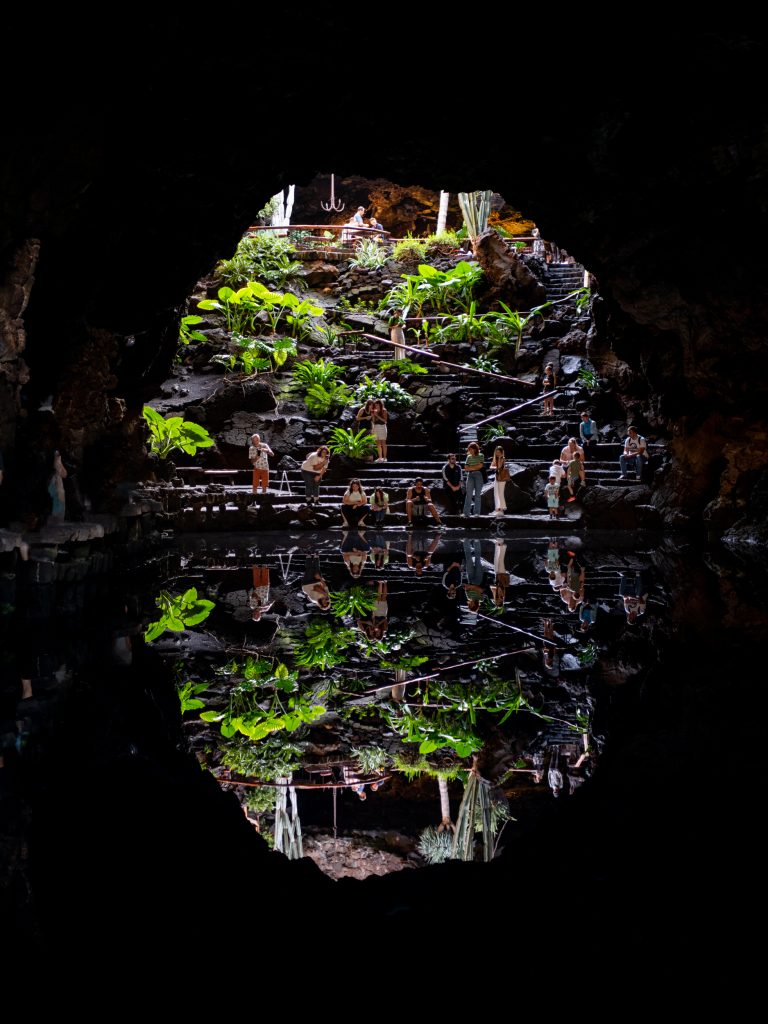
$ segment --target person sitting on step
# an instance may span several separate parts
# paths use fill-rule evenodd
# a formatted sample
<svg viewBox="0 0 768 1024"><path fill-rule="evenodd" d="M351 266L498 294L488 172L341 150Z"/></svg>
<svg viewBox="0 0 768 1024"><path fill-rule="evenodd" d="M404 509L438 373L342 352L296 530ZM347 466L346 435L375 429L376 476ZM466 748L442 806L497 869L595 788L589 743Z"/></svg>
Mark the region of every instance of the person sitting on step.
<svg viewBox="0 0 768 1024"><path fill-rule="evenodd" d="M583 461L585 457L584 449L580 445L575 437L571 437L568 441L567 445L562 448L560 455L560 462L567 467L567 463L573 459L575 453L578 452Z"/></svg>
<svg viewBox="0 0 768 1024"><path fill-rule="evenodd" d="M583 447L588 447L597 443L597 424L591 417L589 412L585 411L581 413L579 428L580 441Z"/></svg>
<svg viewBox="0 0 768 1024"><path fill-rule="evenodd" d="M358 478L352 478L347 490L343 495L341 513L345 525L356 528L364 525L366 517L371 511L366 494L362 489L361 483Z"/></svg>
<svg viewBox="0 0 768 1024"><path fill-rule="evenodd" d="M417 477L412 485L408 490L406 496L406 510L408 520L407 524L408 528L412 528L414 514L422 516L429 511L437 523L438 528L443 528L439 514L432 500L429 488L425 487L421 477Z"/></svg>
<svg viewBox="0 0 768 1024"><path fill-rule="evenodd" d="M624 442L624 450L619 460L621 471L619 479L625 479L630 471L636 478L641 476L644 461L647 457L647 444L645 438L641 436L635 426L631 424L628 428L628 435Z"/></svg>

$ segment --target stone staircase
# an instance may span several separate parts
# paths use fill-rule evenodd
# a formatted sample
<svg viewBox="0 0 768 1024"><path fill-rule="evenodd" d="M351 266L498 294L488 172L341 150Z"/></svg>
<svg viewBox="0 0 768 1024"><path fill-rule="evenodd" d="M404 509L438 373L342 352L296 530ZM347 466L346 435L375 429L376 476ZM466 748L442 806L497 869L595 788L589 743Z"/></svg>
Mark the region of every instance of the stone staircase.
<svg viewBox="0 0 768 1024"><path fill-rule="evenodd" d="M560 299L582 287L584 283L584 267L579 264L562 264L555 263L547 265L545 283L548 300L553 301Z"/></svg>

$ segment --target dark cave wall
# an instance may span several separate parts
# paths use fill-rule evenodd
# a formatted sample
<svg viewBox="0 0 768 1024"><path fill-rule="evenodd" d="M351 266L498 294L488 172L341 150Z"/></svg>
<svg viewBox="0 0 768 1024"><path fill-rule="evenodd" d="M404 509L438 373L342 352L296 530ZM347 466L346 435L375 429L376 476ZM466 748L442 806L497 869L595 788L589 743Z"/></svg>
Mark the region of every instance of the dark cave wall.
<svg viewBox="0 0 768 1024"><path fill-rule="evenodd" d="M604 302L589 354L616 385L628 414L646 429L671 435L677 461L656 498L663 509L697 517L714 501L719 525L725 529L744 512L739 477L768 464L765 440L766 302L760 267L766 212L766 148L762 122L735 97L757 95L765 46L739 36L712 35L652 41L657 65L671 69L655 93L646 50L602 52L585 35L549 42L546 59L551 67L580 50L579 116L550 118L533 80L493 58L471 72L471 93L453 87L454 102L426 103L407 76L392 74L384 91L319 78L309 59L297 61L314 29L336 29L339 40L361 31L312 14L289 66L276 50L255 54L201 47L199 35L170 17L106 52L95 51L47 98L46 117L29 116L6 140L0 232L0 393L0 444L14 446L13 411L29 411L22 443L34 440L36 403L53 391L59 432L73 448L95 445L110 417L108 397L127 400L126 428L167 369L175 347L176 317L194 282L220 257L228 254L265 199L291 180L300 188L322 170L421 185L426 190L490 187L506 196L596 274ZM738 455L749 435L749 465ZM385 53L395 44L388 37L379 39Z"/></svg>

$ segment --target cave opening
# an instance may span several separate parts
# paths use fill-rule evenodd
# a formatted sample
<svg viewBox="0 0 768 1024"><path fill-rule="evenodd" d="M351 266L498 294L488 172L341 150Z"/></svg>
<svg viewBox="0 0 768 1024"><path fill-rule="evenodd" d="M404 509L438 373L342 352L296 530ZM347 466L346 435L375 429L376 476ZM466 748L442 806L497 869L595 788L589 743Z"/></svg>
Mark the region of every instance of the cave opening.
<svg viewBox="0 0 768 1024"><path fill-rule="evenodd" d="M186 756L175 688L204 678L178 679L138 634L154 619L161 578L177 597L209 578L236 582L206 619L230 636L264 626L240 619L254 585L252 552L240 529L213 542L212 520L263 515L257 532L283 510L270 496L230 507L219 496L251 486L239 397L220 407L240 476L193 486L191 465L229 471L210 449L177 464L188 476L158 473L144 497L146 428L139 411L158 399L185 407L184 378L167 372L176 351L178 319L214 260L229 258L253 211L295 165L297 182L309 182L322 165L450 188L492 180L505 196L527 195L531 214L595 272L598 287L583 340L559 333L567 358L590 358L602 386L597 425L636 423L655 448L652 480L629 481L636 503L612 501L618 488L588 481L586 495L603 489L600 523L564 538L591 585L623 563L627 577L650 581L648 609L638 625L627 623L621 580L613 576L591 635L600 636L603 703L596 711L610 737L594 777L570 797L551 800L530 831L504 829L505 852L487 868L478 918L490 921L500 906L545 935L573 893L584 894L592 936L627 934L627 918L648 936L671 919L661 893L676 885L683 909L670 933L684 932L702 920L697 896L711 866L749 831L750 807L724 778L723 767L760 748L749 662L766 628L760 588L745 586L761 529L765 456L763 311L758 298L764 163L743 97L759 89L755 43L720 35L687 40L678 53L659 41L670 65L691 71L682 87L669 83L662 104L647 96L647 53L637 69L643 97L628 89L614 53L600 56L617 73L615 94L600 84L586 108L554 127L524 88L516 93L515 135L529 140L534 159L499 159L498 129L510 106L483 101L470 131L485 147L457 145L449 179L436 181L433 147L449 134L447 105L404 134L382 100L379 132L398 143L386 149L358 135L345 154L321 132L311 157L299 137L258 149L259 172L244 171L235 145L192 163L177 141L193 138L203 110L221 116L208 94L172 107L177 131L142 81L110 124L80 113L72 151L48 168L33 148L22 152L34 174L11 172L4 205L13 215L3 227L3 337L0 436L6 460L3 487L17 488L39 455L61 442L82 452L81 476L104 536L88 536L83 523L44 535L30 518L14 536L33 534L27 561L15 542L3 567L4 738L13 851L26 848L25 815L33 814L34 910L28 906L24 857L14 855L3 898L44 949L67 945L66 921L81 915L91 935L108 935L127 948L136 908L157 927L148 944L157 951L181 934L246 936L247 926L221 894L192 910L181 872L218 883L224 877L278 879L267 904L312 905L320 920L416 920L474 886L466 867L389 874L375 886L332 887L299 861L285 875L278 855L267 859L240 807ZM277 580L280 563L319 556L340 591L353 580L339 545L306 550L312 531L285 526L281 543L258 554ZM480 566L488 590L498 538L491 522L460 539L451 522L435 553ZM524 555L509 543L501 572L543 588L543 534L537 533ZM406 533L391 574L401 603L412 580ZM51 498L40 475L23 497L43 526ZM446 593L435 569L423 598L427 630ZM362 816L384 801L390 780L363 802L353 795L345 811ZM203 541L168 544L175 517L196 527ZM339 506L349 476L330 486L312 516ZM634 551L599 544L600 527L638 540ZM515 879L562 879L511 898ZM246 396L263 414L275 410L261 383ZM529 481L514 479L505 490L520 503L534 495ZM463 436L450 423L437 446L443 458ZM728 828L713 837L707 822L716 798ZM38 237L42 244L37 281L23 247ZM298 93L281 78L281 111L294 112ZM218 661L199 624L196 659ZM29 678L40 708L16 708ZM211 72L231 73L229 56L210 59ZM285 466L293 491L303 485L300 468ZM546 433L529 424L528 453ZM505 458L522 455L517 430ZM453 812L459 807L459 782L450 779ZM532 324L524 349L544 340ZM375 564L368 551L363 580L372 581ZM143 144L125 146L126 123ZM489 70L486 94L503 78ZM439 807L436 778L426 799ZM743 861L736 886L750 884ZM33 376L25 381L25 343ZM173 651L173 628L161 640Z"/></svg>

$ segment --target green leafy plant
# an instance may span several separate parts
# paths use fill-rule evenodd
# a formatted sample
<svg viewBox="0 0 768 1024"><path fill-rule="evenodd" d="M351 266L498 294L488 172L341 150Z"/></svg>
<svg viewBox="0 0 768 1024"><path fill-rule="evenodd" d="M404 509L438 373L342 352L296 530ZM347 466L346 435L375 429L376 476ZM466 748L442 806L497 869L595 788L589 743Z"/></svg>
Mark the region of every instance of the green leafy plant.
<svg viewBox="0 0 768 1024"><path fill-rule="evenodd" d="M313 693L304 694L299 690L296 672L290 672L284 664L278 663L269 676L262 675L250 680L244 679L230 689L228 706L224 709L203 711L200 716L201 720L211 723L219 723L222 737L230 738L238 732L253 741L258 741L272 733L283 730L291 733L304 724L309 724L325 713L325 705L313 703L315 697Z"/></svg>
<svg viewBox="0 0 768 1024"><path fill-rule="evenodd" d="M355 631L351 629L341 629L333 623L323 622L309 625L304 633L304 639L296 642L294 646L294 658L296 665L306 668L317 668L324 672L328 669L346 660L346 651L355 642Z"/></svg>
<svg viewBox="0 0 768 1024"><path fill-rule="evenodd" d="M358 245L354 257L349 260L350 267L365 269L377 269L386 265L390 258L388 249L380 244L378 240L373 238L364 238Z"/></svg>
<svg viewBox="0 0 768 1024"><path fill-rule="evenodd" d="M182 594L175 594L162 590L156 600L156 604L161 613L160 618L149 624L144 634L145 641L149 643L167 631L180 632L191 626L197 625L208 617L215 606L215 602L198 597L197 588L190 588Z"/></svg>
<svg viewBox="0 0 768 1024"><path fill-rule="evenodd" d="M342 382L332 381L326 385L313 384L307 388L304 398L307 409L312 413L319 416L327 416L351 403L354 399L352 389Z"/></svg>
<svg viewBox="0 0 768 1024"><path fill-rule="evenodd" d="M393 252L393 258L396 262L407 263L417 263L425 259L427 246L423 241L410 237L406 237L395 244Z"/></svg>
<svg viewBox="0 0 768 1024"><path fill-rule="evenodd" d="M355 617L364 617L371 612L375 604L376 599L374 591L367 587L356 584L345 590L330 592L330 608L333 615L340 618L348 616Z"/></svg>
<svg viewBox="0 0 768 1024"><path fill-rule="evenodd" d="M272 786L260 786L250 788L244 800L244 805L248 810L257 815L274 812L276 803L276 789Z"/></svg>
<svg viewBox="0 0 768 1024"><path fill-rule="evenodd" d="M320 359L316 361L305 360L295 364L293 370L293 385L299 388L307 388L314 384L319 384L326 387L343 375L344 371L343 367L330 361Z"/></svg>
<svg viewBox="0 0 768 1024"><path fill-rule="evenodd" d="M581 667L591 667L597 662L599 655L599 646L594 640L590 640L577 648L575 653Z"/></svg>
<svg viewBox="0 0 768 1024"><path fill-rule="evenodd" d="M549 301L533 308L525 317L520 312L514 311L503 302L498 302L504 312L494 314L496 332L493 337L489 339L489 345L515 343L515 359L519 356L524 331L530 322L537 317L542 315L542 311L553 304Z"/></svg>
<svg viewBox="0 0 768 1024"><path fill-rule="evenodd" d="M413 656L403 657L396 661L392 661L382 660L381 667L386 669L393 670L407 671L418 667L428 662L428 657L424 656L415 655Z"/></svg>
<svg viewBox="0 0 768 1024"><path fill-rule="evenodd" d="M494 373L500 373L500 366L498 361L486 355L482 354L472 359L471 363L468 365L475 369L481 370L485 372Z"/></svg>
<svg viewBox="0 0 768 1024"><path fill-rule="evenodd" d="M208 683L195 683L191 681L187 681L176 686L176 690L179 700L182 715L187 711L199 709L205 707L204 703L197 695L204 692L208 689Z"/></svg>
<svg viewBox="0 0 768 1024"><path fill-rule="evenodd" d="M259 281L249 281L246 285L236 291L228 287L219 288L218 298L201 300L198 304L199 309L218 312L224 316L228 331L257 334L266 323L272 333L277 333L283 319L293 337L302 340L312 332L313 318L321 316L323 309L307 300L300 300L290 292L280 293L271 291Z"/></svg>
<svg viewBox="0 0 768 1024"><path fill-rule="evenodd" d="M239 734L220 742L219 747L222 765L235 774L245 777L257 778L263 781L269 781L288 776L299 767L303 751L301 747L291 742L283 735L270 735L263 738L256 744Z"/></svg>
<svg viewBox="0 0 768 1024"><path fill-rule="evenodd" d="M438 234L432 234L426 237L426 242L429 249L435 246L442 246L448 248L459 248L461 244L461 240L456 231L451 230L447 230Z"/></svg>
<svg viewBox="0 0 768 1024"><path fill-rule="evenodd" d="M419 853L428 865L443 863L450 858L453 844L453 833L447 830L441 831L430 825L421 832L417 848Z"/></svg>
<svg viewBox="0 0 768 1024"><path fill-rule="evenodd" d="M190 455L195 455L198 449L213 446L215 442L210 436L207 430L200 425L177 416L166 419L150 406L144 406L143 416L150 430L150 451L163 460L175 451L181 451Z"/></svg>
<svg viewBox="0 0 768 1024"><path fill-rule="evenodd" d="M502 437L508 436L508 432L511 428L511 425L505 421L501 420L495 423L481 427L478 432L478 438L481 444L486 444Z"/></svg>
<svg viewBox="0 0 768 1024"><path fill-rule="evenodd" d="M599 378L595 372L585 367L581 367L577 374L577 379L578 383L590 391L594 391L599 389Z"/></svg>
<svg viewBox="0 0 768 1024"><path fill-rule="evenodd" d="M407 357L402 359L389 359L380 361L378 365L380 371L393 371L400 375L424 375L428 374L428 369Z"/></svg>
<svg viewBox="0 0 768 1024"><path fill-rule="evenodd" d="M252 338L233 332L232 339L238 345L237 350L229 355L219 354L212 357L210 361L224 365L233 370L239 369L249 375L256 373L276 370L286 362L289 356L296 354L296 342L289 338Z"/></svg>
<svg viewBox="0 0 768 1024"><path fill-rule="evenodd" d="M354 393L354 399L356 403L362 404L370 399L382 399L389 409L398 411L410 408L414 402L413 397L398 383L383 379L372 379L365 374L362 383L358 385Z"/></svg>
<svg viewBox="0 0 768 1024"><path fill-rule="evenodd" d="M295 251L294 247L287 239L260 232L257 235L243 237L238 245L234 255L231 259L220 261L214 273L222 283L235 288L251 280L258 280L270 287L284 289L289 282L298 283L305 288L304 281L297 281L297 276L302 267L302 263L291 258Z"/></svg>
<svg viewBox="0 0 768 1024"><path fill-rule="evenodd" d="M387 753L381 746L364 746L359 748L353 747L351 751L352 758L354 759L358 772L365 775L370 775L382 772L387 766L389 758Z"/></svg>
<svg viewBox="0 0 768 1024"><path fill-rule="evenodd" d="M448 271L440 271L427 264L419 264L417 274L401 275L406 283L413 286L414 296L420 299L418 311L415 315L420 317L426 304L435 312L440 313L467 312L471 307L474 287L483 276L483 272L477 263L461 261ZM401 306L407 291L399 285L389 294L398 293L397 301L388 302L389 305Z"/></svg>
<svg viewBox="0 0 768 1024"><path fill-rule="evenodd" d="M328 447L332 454L345 456L351 459L362 460L374 454L377 450L376 440L371 433L364 429L357 432L347 428L336 427L331 432Z"/></svg>
<svg viewBox="0 0 768 1024"><path fill-rule="evenodd" d="M206 336L199 331L195 329L195 325L203 322L203 318L194 314L190 314L181 318L179 329L179 343L187 345L192 341L207 342Z"/></svg>

